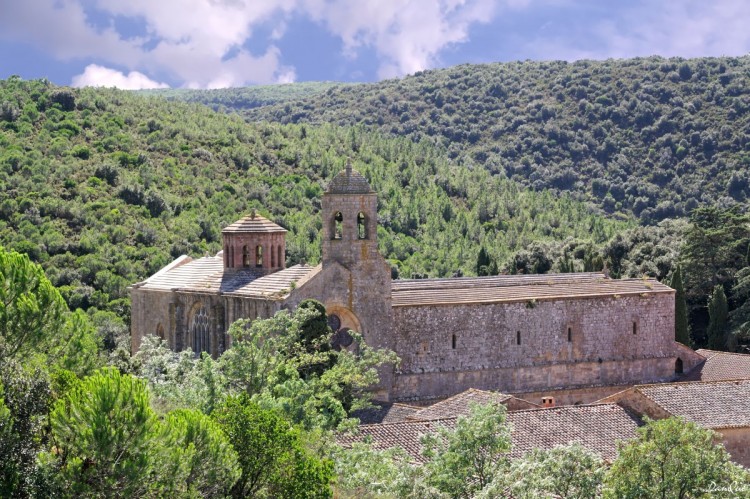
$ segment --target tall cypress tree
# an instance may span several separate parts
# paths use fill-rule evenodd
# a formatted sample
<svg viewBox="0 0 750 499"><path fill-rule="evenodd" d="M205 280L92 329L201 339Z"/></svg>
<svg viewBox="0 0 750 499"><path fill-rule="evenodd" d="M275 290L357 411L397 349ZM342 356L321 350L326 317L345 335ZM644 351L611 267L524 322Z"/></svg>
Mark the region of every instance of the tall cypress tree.
<svg viewBox="0 0 750 499"><path fill-rule="evenodd" d="M689 329L687 305L686 301L682 275L681 266L677 265L672 277L670 285L676 291L675 296L675 340L685 345L691 346L692 342Z"/></svg>
<svg viewBox="0 0 750 499"><path fill-rule="evenodd" d="M709 322L707 334L708 336L708 348L715 350L726 350L727 338L726 334L728 317L728 305L726 296L722 285L716 285L714 289L708 304Z"/></svg>
<svg viewBox="0 0 750 499"><path fill-rule="evenodd" d="M476 272L478 276L483 276L496 275L497 273L496 265L493 266L494 263L485 248L481 246L477 259L476 268Z"/></svg>

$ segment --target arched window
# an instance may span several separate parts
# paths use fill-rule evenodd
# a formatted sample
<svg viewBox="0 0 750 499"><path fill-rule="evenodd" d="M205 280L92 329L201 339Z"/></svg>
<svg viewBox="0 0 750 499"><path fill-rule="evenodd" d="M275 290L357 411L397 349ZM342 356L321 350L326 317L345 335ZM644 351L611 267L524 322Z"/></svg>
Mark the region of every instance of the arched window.
<svg viewBox="0 0 750 499"><path fill-rule="evenodd" d="M341 212L336 212L333 219L333 239L342 239L343 233L343 216Z"/></svg>
<svg viewBox="0 0 750 499"><path fill-rule="evenodd" d="M284 263L282 251L282 247L278 245L277 250L277 266L280 267L284 267Z"/></svg>
<svg viewBox="0 0 750 499"><path fill-rule="evenodd" d="M246 245L244 246L243 247L243 259L242 261L243 267L250 267L250 256L249 251L247 245Z"/></svg>
<svg viewBox="0 0 750 499"><path fill-rule="evenodd" d="M452 336L452 349L456 350L456 343L457 341L456 336L454 333Z"/></svg>
<svg viewBox="0 0 750 499"><path fill-rule="evenodd" d="M193 350L196 355L200 355L201 352L206 351L210 353L210 327L208 315L205 307L200 306L193 316L191 327L191 331L193 340Z"/></svg>
<svg viewBox="0 0 750 499"><path fill-rule="evenodd" d="M682 374L683 372L683 362L681 358L677 358L675 364L675 374Z"/></svg>
<svg viewBox="0 0 750 499"><path fill-rule="evenodd" d="M226 245L225 244L223 253L225 265L227 267L231 267L231 264L229 258L229 254L228 245Z"/></svg>
<svg viewBox="0 0 750 499"><path fill-rule="evenodd" d="M572 329L573 328L569 327L567 329L567 340L568 342L572 342Z"/></svg>
<svg viewBox="0 0 750 499"><path fill-rule="evenodd" d="M519 331L517 331L516 336L516 343L517 345L521 345L521 332Z"/></svg>
<svg viewBox="0 0 750 499"><path fill-rule="evenodd" d="M275 247L271 246L270 253L270 264L272 268L276 268L275 253L274 248Z"/></svg>
<svg viewBox="0 0 750 499"><path fill-rule="evenodd" d="M367 239L366 218L363 212L359 212L357 219L358 234L358 239Z"/></svg>
<svg viewBox="0 0 750 499"><path fill-rule="evenodd" d="M261 245L257 245L255 251L256 267L262 267L263 265L263 249Z"/></svg>
<svg viewBox="0 0 750 499"><path fill-rule="evenodd" d="M632 326L632 334L637 334L637 322L633 321Z"/></svg>

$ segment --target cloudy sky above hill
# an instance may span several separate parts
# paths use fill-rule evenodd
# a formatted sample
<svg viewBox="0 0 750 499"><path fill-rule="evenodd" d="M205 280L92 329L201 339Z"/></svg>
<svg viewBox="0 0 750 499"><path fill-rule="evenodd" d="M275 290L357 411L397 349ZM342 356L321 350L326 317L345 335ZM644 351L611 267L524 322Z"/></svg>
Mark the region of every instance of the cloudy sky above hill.
<svg viewBox="0 0 750 499"><path fill-rule="evenodd" d="M740 55L750 53L750 3L746 0L229 0L0 0L0 79L16 74L26 79L45 77L57 84L80 86L91 85L130 88L174 87L213 88L312 80L371 81L401 76L421 70L458 64L521 60L578 59L599 59L657 55L682 57Z"/></svg>

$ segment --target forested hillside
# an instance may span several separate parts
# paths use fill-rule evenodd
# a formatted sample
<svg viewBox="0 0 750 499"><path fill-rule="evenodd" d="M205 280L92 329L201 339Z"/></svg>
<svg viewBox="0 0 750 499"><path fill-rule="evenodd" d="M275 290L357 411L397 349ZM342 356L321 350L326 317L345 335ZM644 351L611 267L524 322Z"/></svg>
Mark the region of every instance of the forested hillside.
<svg viewBox="0 0 750 499"><path fill-rule="evenodd" d="M702 203L744 204L750 191L750 57L732 58L666 59L653 57L625 60L562 62L522 62L462 66L421 72L402 79L370 84L329 88L324 94L242 111L247 120L286 123L330 123L340 125L362 124L390 135L445 147L450 157L468 168L479 167L537 190L552 189L572 193L576 198L591 200L607 211L632 213L647 223L685 215ZM225 105L232 106L232 99L227 96Z"/></svg>
<svg viewBox="0 0 750 499"><path fill-rule="evenodd" d="M168 100L200 103L207 105L215 110L240 110L249 109L276 104L292 100L318 95L334 87L346 87L354 84L349 84L329 82L303 82L294 84L263 85L239 88L210 90L176 89L163 89L143 90L138 93L163 97Z"/></svg>
<svg viewBox="0 0 750 499"><path fill-rule="evenodd" d="M200 256L220 250L220 229L254 208L290 230L287 239L289 265L304 260L314 263L319 259L321 222L318 215L323 187L351 156L354 167L366 175L379 195L380 249L393 265L393 276L475 274L478 253L482 246L497 265L541 272L571 264L579 270L596 263L599 246L633 223L604 218L569 197L523 189L480 168L470 168L450 160L440 147L354 128L299 125L248 124L238 117L214 112L203 106L178 103L116 90L57 88L44 81L25 81L15 78L0 82L0 224L0 245L25 253L41 265L72 307L111 309L128 318L127 286L144 278L181 254ZM549 256L562 253L563 246L568 252L565 261Z"/></svg>

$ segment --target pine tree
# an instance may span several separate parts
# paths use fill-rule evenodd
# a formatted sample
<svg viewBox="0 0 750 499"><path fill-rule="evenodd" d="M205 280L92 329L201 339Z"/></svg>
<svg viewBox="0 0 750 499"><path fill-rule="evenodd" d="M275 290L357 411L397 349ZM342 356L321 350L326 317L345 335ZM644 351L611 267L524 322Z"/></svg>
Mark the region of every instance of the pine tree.
<svg viewBox="0 0 750 499"><path fill-rule="evenodd" d="M683 344L688 346L692 344L689 328L687 306L682 276L681 266L678 265L673 274L670 285L676 291L675 296L675 340Z"/></svg>
<svg viewBox="0 0 750 499"><path fill-rule="evenodd" d="M716 285L711 296L708 306L709 316L709 323L707 332L708 340L708 348L715 350L722 350L726 349L727 337L728 306L726 296L722 285Z"/></svg>

